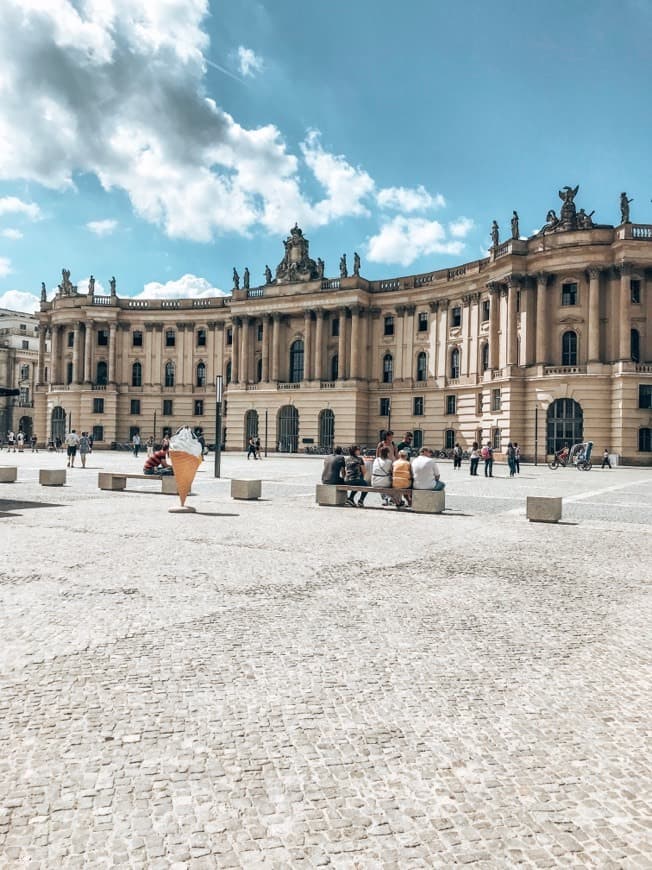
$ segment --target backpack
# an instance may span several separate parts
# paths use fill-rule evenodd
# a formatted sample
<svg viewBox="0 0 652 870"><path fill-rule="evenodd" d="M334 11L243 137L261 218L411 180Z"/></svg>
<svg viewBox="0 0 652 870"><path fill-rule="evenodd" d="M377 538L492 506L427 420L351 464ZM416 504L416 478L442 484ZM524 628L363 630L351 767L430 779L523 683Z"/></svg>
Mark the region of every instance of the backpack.
<svg viewBox="0 0 652 870"><path fill-rule="evenodd" d="M483 446L481 450L481 458L485 460L490 458L490 454L489 449L487 446Z"/></svg>

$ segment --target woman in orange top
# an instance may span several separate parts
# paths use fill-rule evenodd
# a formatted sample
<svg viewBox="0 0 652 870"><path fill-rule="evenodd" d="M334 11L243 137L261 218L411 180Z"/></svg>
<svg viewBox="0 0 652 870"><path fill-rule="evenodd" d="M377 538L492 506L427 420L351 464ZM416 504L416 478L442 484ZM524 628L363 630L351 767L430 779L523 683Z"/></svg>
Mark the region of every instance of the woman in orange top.
<svg viewBox="0 0 652 870"><path fill-rule="evenodd" d="M409 461L407 451L401 450L399 453L399 458L393 463L392 474L392 487L399 489L412 489L412 476L411 465ZM405 497L408 505L411 505L411 493L406 493Z"/></svg>

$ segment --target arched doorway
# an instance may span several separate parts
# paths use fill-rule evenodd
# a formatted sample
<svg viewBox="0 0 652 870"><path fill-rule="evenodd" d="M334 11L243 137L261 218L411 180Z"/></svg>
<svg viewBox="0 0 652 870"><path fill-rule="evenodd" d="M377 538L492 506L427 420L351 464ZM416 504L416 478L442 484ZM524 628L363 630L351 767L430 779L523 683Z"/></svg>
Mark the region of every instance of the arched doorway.
<svg viewBox="0 0 652 870"><path fill-rule="evenodd" d="M254 410L248 410L245 416L245 442L243 446L246 449L249 439L253 437L255 440L259 433L258 429L259 425L258 411Z"/></svg>
<svg viewBox="0 0 652 870"><path fill-rule="evenodd" d="M320 412L318 420L319 428L319 446L332 451L334 440L334 430L335 416L333 411L329 409L325 409Z"/></svg>
<svg viewBox="0 0 652 870"><path fill-rule="evenodd" d="M32 431L33 423L32 418L28 416L22 416L19 421L19 430L17 431L22 431L24 434L26 442L30 440L32 435Z"/></svg>
<svg viewBox="0 0 652 870"><path fill-rule="evenodd" d="M51 416L51 430L50 437L53 442L58 438L62 441L64 440L66 433L66 413L62 406L58 406L53 409Z"/></svg>
<svg viewBox="0 0 652 870"><path fill-rule="evenodd" d="M299 415L297 410L293 405L288 405L281 408L278 413L277 422L277 452L294 453L298 451L299 421Z"/></svg>
<svg viewBox="0 0 652 870"><path fill-rule="evenodd" d="M581 406L574 399L556 399L547 409L547 453L552 454L562 449L566 443L569 447L583 441L583 414Z"/></svg>

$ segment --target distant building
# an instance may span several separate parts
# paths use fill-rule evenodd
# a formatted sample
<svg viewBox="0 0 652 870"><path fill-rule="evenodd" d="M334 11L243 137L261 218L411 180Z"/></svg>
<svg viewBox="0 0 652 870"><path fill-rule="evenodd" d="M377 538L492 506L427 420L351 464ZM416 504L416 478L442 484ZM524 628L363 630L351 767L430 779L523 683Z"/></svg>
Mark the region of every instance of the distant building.
<svg viewBox="0 0 652 870"><path fill-rule="evenodd" d="M38 319L33 315L0 308L0 386L20 390L19 396L0 396L0 436L4 439L9 431L17 432L21 430L30 438L33 430L34 404L34 391L36 380L38 357Z"/></svg>
<svg viewBox="0 0 652 870"><path fill-rule="evenodd" d="M223 441L228 450L243 450L250 435L259 435L271 451L292 452L356 443L375 446L382 428L414 432L414 442L438 449L489 441L501 452L509 440L518 442L525 457L543 457L567 443L589 439L632 463L652 463L652 226L623 223L619 226L595 225L583 209L576 215L573 198L578 189L564 188L560 220L551 209L542 231L527 239L512 238L500 244L496 233L489 257L429 273L369 281L358 274L348 276L343 256L338 278L325 278L323 261L310 259L308 242L296 225L285 242L285 254L274 275L266 268L264 285L234 289L232 297L185 300L144 300L118 297L113 283L110 297L76 292L66 271L54 301L42 303L36 417L38 431L51 437L63 433L68 418L79 429L92 430L99 445L129 440L134 433L158 436L186 423L203 427L208 442L215 442L215 377L221 373L226 381Z"/></svg>

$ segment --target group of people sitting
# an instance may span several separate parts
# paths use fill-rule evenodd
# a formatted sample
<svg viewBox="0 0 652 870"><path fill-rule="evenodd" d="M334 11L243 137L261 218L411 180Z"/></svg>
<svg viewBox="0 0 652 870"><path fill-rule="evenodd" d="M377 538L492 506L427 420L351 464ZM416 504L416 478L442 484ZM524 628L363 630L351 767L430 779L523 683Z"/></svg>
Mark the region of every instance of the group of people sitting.
<svg viewBox="0 0 652 870"><path fill-rule="evenodd" d="M411 445L412 433L406 433L405 439L398 446L394 444L392 430L383 433L383 439L378 443L371 470L371 484L365 479L365 463L358 445L352 445L345 456L342 447L335 447L333 455L325 458L321 483L333 485L344 484L357 487L403 490L395 495L384 492L381 496L384 507L394 505L398 508L412 505L412 496L410 490L443 490L446 486L440 478L440 471L431 448L423 447L416 453ZM360 490L357 502L354 497L358 489L351 489L347 494L346 503L350 506L364 507L367 492Z"/></svg>

